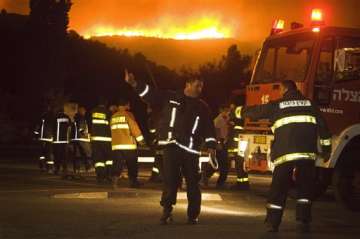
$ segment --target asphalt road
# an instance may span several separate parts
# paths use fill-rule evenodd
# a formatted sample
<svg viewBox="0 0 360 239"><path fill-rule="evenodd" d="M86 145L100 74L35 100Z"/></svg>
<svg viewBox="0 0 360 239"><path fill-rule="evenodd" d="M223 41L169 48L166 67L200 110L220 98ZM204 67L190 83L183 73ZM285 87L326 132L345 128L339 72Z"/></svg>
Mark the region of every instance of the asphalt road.
<svg viewBox="0 0 360 239"><path fill-rule="evenodd" d="M252 175L250 179L252 188L250 192L241 192L228 189L220 190L214 189L215 176L211 181L210 188L203 189L203 200L200 224L191 226L186 225L186 195L183 191L178 194L178 201L174 213L174 224L166 226L159 225L159 218L161 214L159 203L161 185L146 182L150 171L146 169L141 170L141 180L146 184L140 189L127 189L127 179L121 179L119 190L113 191L110 186L100 186L96 184L93 176L88 177L84 180L63 180L56 176L40 173L34 164L0 161L0 238L141 238L207 238L327 238L360 238L360 214L349 212L337 205L330 194L326 195L314 204L312 231L309 235L296 232L294 216L295 201L289 197L287 208L279 233L266 233L263 223L265 212L266 193L271 179L267 176ZM231 176L228 184L234 183L235 177Z"/></svg>

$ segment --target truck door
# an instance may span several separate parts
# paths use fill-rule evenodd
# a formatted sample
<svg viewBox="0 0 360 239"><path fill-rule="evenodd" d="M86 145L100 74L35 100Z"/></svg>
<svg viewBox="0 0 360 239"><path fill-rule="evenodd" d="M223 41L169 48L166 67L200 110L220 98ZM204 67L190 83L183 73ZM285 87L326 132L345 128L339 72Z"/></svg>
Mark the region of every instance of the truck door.
<svg viewBox="0 0 360 239"><path fill-rule="evenodd" d="M332 56L332 61L329 60L331 54L326 50L322 51L320 54L320 60L318 66L318 70L314 87L317 101L322 107L321 109L326 119L333 134L338 134L349 126L360 122L360 38L348 37L338 37L333 40L334 48ZM332 81L322 80L329 78L331 74ZM329 45L325 42L324 46ZM322 49L328 49L327 46ZM328 66L331 61L332 64Z"/></svg>

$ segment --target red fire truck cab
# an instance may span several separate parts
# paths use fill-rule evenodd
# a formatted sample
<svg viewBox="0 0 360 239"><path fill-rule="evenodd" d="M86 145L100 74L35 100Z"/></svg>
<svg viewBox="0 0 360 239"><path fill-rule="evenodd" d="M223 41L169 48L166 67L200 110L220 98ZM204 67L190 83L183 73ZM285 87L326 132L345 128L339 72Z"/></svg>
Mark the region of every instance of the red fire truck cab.
<svg viewBox="0 0 360 239"><path fill-rule="evenodd" d="M311 99L319 105L332 133L332 153L329 162L325 163L319 158L316 163L318 174L318 192L324 190L332 183L336 198L351 210L360 210L360 29L326 26L322 20L321 10L314 10L313 15L313 24L309 27L304 27L298 23L292 23L290 31L283 31L284 21L276 21L270 36L264 42L256 63L250 84L246 87L246 105L264 104L280 97L279 82L286 79L295 81L298 87L305 96ZM252 122L245 118L244 130L239 136L239 154L245 158L246 166L250 170L254 169L258 171L271 171L273 166L270 160L270 146L273 139L268 120Z"/></svg>

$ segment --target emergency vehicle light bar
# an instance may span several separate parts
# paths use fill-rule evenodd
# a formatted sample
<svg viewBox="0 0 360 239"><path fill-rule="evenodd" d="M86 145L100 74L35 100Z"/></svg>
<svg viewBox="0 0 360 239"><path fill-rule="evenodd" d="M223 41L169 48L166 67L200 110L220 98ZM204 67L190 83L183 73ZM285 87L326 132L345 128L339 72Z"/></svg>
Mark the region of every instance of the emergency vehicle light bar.
<svg viewBox="0 0 360 239"><path fill-rule="evenodd" d="M311 15L311 21L312 31L315 32L320 32L320 27L324 25L325 25L325 23L323 17L323 11L320 9L313 9Z"/></svg>
<svg viewBox="0 0 360 239"><path fill-rule="evenodd" d="M277 34L283 31L285 26L285 21L281 19L278 19L274 21L273 26L271 31L271 35Z"/></svg>
<svg viewBox="0 0 360 239"><path fill-rule="evenodd" d="M311 16L311 20L314 22L322 22L323 20L323 14L321 9L313 9L312 12Z"/></svg>

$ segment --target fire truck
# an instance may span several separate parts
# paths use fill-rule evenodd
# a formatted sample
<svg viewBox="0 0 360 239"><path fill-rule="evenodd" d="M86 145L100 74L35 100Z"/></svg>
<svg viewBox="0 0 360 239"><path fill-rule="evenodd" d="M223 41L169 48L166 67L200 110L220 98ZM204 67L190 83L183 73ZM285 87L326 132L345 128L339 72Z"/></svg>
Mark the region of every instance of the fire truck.
<svg viewBox="0 0 360 239"><path fill-rule="evenodd" d="M322 9L313 9L312 14L312 21L310 26L306 27L299 23L291 23L291 29L284 31L285 21L281 20L275 20L270 36L264 42L256 62L250 84L246 87L245 98L245 105L265 104L280 97L280 82L285 79L295 81L300 91L307 97L317 103L327 122L332 133L332 151L330 159L326 164L320 157L316 160L317 172L317 192L324 192L331 184L337 200L343 205L350 209L359 211L360 207L360 29L327 26L323 19ZM244 158L246 168L250 171L273 171L273 166L270 160L270 152L273 139L270 122L266 119L254 122L244 119L244 130L239 134L238 154Z"/></svg>

